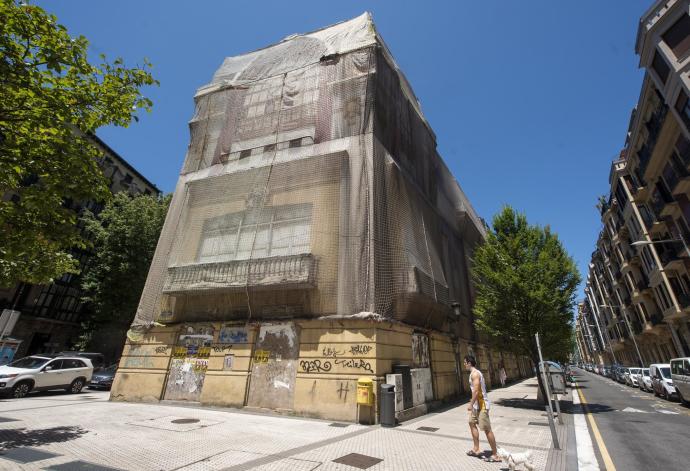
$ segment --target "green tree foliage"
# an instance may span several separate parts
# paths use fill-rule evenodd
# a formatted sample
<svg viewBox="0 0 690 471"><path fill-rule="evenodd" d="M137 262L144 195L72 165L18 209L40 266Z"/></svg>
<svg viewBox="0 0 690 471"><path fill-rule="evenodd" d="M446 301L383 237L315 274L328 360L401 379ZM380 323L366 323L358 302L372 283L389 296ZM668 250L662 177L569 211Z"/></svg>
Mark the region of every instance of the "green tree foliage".
<svg viewBox="0 0 690 471"><path fill-rule="evenodd" d="M76 272L78 265L69 252L71 248L84 247L85 243L76 225L77 215L69 202L106 201L109 196L107 182L98 165L100 154L89 139L89 134L105 125L128 126L139 108L149 111L153 103L139 92L142 86L157 84L149 72L150 64L145 60L143 67L126 68L120 58L108 63L102 54L100 64L94 65L87 60L88 41L82 36L72 38L56 18L37 6L26 5L10 0L0 0L0 286L11 286L20 281L31 283L46 283L66 272Z"/></svg>
<svg viewBox="0 0 690 471"><path fill-rule="evenodd" d="M84 292L84 299L88 304L88 313L83 320L83 334L80 345L85 348L94 347L109 349L101 343L111 343L120 349L124 343L124 336L134 317L168 208L170 196L160 198L144 195L132 197L126 193L122 192L115 195L98 216L88 213L83 218L87 232L93 240L95 255L89 262L82 275L82 288ZM93 337L93 333L105 326L111 331L109 342Z"/></svg>
<svg viewBox="0 0 690 471"><path fill-rule="evenodd" d="M573 350L573 308L575 301L575 291L580 281L580 276L575 264L562 245L557 236L550 229L528 224L525 215L517 213L510 207L506 207L493 219L493 230L489 232L486 243L477 249L474 256L473 275L477 293L474 309L477 327L488 335L494 343L502 348L521 355L527 355L538 365L538 354L535 341L535 333L539 333L544 359L565 361Z"/></svg>

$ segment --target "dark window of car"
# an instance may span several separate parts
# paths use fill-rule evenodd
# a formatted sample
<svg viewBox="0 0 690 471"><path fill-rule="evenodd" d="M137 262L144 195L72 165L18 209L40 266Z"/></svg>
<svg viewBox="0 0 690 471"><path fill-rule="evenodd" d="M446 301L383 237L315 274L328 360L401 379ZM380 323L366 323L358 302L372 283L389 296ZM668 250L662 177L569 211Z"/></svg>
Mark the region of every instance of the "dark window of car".
<svg viewBox="0 0 690 471"><path fill-rule="evenodd" d="M680 19L673 24L662 36L663 41L672 49L674 55L679 59L683 58L690 49L690 16L683 14Z"/></svg>
<svg viewBox="0 0 690 471"><path fill-rule="evenodd" d="M63 364L63 360L55 360L46 365L46 368L50 368L53 370L57 370L64 369Z"/></svg>
<svg viewBox="0 0 690 471"><path fill-rule="evenodd" d="M657 75L661 80L664 85L668 78L670 72L670 68L662 56L656 51L651 66Z"/></svg>
<svg viewBox="0 0 690 471"><path fill-rule="evenodd" d="M67 369L80 368L86 367L85 363L80 360L72 359L66 359L64 360L63 361L63 369Z"/></svg>

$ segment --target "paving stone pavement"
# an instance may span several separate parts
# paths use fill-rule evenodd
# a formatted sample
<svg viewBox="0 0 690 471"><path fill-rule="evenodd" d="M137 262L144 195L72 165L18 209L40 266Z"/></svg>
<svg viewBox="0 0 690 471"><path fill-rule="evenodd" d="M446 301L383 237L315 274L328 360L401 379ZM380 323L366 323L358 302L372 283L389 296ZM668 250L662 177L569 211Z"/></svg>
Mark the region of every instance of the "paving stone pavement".
<svg viewBox="0 0 690 471"><path fill-rule="evenodd" d="M232 471L255 470L355 470L360 468L332 461L352 453L382 459L367 470L497 470L507 468L503 463L487 463L464 454L472 445L467 419L467 404L462 404L406 422L395 428L350 424L345 427L335 427L328 421L251 413L242 410L189 407L175 405L108 402L108 392L87 392L77 395L40 393L24 399L4 399L0 401L0 470L64 470L91 469L208 471L224 469ZM488 393L492 403L491 420L499 445L511 451L532 450L537 470L553 469L550 431L543 409L536 405L536 379L532 378ZM482 432L481 443L483 449L488 450L488 445ZM419 427L429 427L437 431L423 431Z"/></svg>

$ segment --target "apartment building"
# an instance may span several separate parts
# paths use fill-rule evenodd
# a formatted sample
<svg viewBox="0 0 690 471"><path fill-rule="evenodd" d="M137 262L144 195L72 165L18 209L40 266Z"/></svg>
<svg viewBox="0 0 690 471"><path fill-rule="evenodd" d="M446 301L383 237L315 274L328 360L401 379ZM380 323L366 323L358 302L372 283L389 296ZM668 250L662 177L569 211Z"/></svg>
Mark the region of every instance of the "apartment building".
<svg viewBox="0 0 690 471"><path fill-rule="evenodd" d="M688 101L690 86L690 2L686 1L657 1L641 18L636 44L636 52L640 57L640 66L646 70L638 103L631 116L624 150L612 164L609 177L610 194L600 202L601 215L603 224L591 262L585 291L588 308L598 319L602 336L620 363L631 365L665 362L674 357L690 355L690 270L690 171L690 105Z"/></svg>
<svg viewBox="0 0 690 471"><path fill-rule="evenodd" d="M33 285L22 283L7 289L0 288L0 309L13 309L20 312L20 316L11 334L14 343L19 342L16 352L11 352L17 357L39 353L52 353L72 349L81 331L81 320L85 307L81 300L82 294L79 275L68 273L46 285ZM134 194L160 195L159 189L102 140L95 135L88 136L102 153L100 165L109 183L110 190L114 193L124 191ZM87 209L96 214L102 209L102 205L94 202L74 202L72 208L76 211ZM80 268L84 267L93 253L86 249L74 249L71 254L79 261ZM2 198L11 198L12 194L5 194Z"/></svg>
<svg viewBox="0 0 690 471"><path fill-rule="evenodd" d="M244 55L226 58L209 85L200 88L195 96L196 112L190 123L190 145L112 391L113 400L183 400L217 405L258 407L353 422L359 413L355 394L359 377L368 377L377 385L386 382L386 374L400 373L404 386L398 410L424 409L427 403L464 393L461 356L472 351L490 376L502 363L512 379L532 371L526 360L491 349L474 330L472 312L474 292L469 273L472 251L485 237L485 227L437 152L435 137L411 88L377 32L368 13L354 19L311 33L291 36L278 43ZM366 411L376 417L376 405Z"/></svg>

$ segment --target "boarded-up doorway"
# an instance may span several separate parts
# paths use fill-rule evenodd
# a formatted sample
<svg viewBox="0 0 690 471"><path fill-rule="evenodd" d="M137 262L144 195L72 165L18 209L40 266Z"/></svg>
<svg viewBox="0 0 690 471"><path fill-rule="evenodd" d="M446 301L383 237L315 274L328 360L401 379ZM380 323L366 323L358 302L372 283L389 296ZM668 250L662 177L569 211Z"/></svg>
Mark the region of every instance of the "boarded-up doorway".
<svg viewBox="0 0 690 471"><path fill-rule="evenodd" d="M164 399L169 400L199 401L209 360L214 330L212 326L188 326L183 329L183 333L179 336L177 344L174 348L167 381Z"/></svg>
<svg viewBox="0 0 690 471"><path fill-rule="evenodd" d="M252 363L250 388L247 402L247 406L275 409L293 409L297 363L299 352L299 333L295 324L290 323L266 324L261 325L256 341Z"/></svg>

